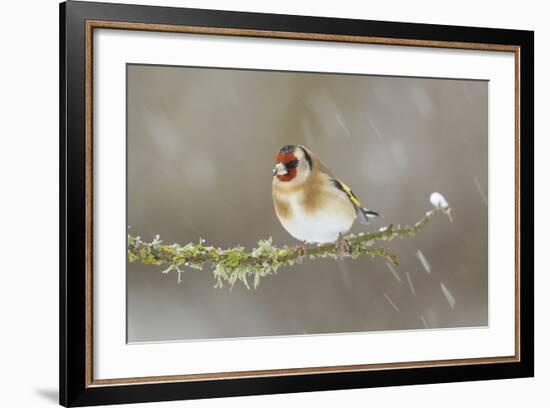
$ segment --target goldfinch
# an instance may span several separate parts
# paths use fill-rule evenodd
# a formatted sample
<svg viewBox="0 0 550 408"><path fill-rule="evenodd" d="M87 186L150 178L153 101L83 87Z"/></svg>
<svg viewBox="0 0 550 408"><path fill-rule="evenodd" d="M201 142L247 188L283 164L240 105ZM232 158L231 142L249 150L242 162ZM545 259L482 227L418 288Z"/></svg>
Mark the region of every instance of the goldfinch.
<svg viewBox="0 0 550 408"><path fill-rule="evenodd" d="M357 218L362 224L368 224L370 218L380 216L375 212L364 208L349 187L332 175L331 171L323 164L313 152L301 145L286 145L275 154L275 165L273 169L272 195L276 214L282 225L289 234L301 242L304 249L306 243L330 243L335 242L337 247L342 251L350 251L348 243L343 239L343 235L349 231Z"/></svg>

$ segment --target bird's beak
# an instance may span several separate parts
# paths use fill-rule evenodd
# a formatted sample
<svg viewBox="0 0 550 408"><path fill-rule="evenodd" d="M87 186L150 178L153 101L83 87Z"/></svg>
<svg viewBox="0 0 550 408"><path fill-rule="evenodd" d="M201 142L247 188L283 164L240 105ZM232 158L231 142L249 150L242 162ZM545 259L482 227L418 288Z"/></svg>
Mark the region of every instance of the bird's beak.
<svg viewBox="0 0 550 408"><path fill-rule="evenodd" d="M288 172L284 164L279 162L274 166L273 171L273 176L277 176L286 175L288 174Z"/></svg>

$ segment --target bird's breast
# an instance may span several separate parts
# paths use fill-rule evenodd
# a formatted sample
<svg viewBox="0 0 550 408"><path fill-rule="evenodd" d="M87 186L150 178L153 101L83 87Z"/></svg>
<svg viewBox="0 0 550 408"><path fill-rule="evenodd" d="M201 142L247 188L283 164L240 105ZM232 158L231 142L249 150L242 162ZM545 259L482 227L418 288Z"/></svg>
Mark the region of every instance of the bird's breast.
<svg viewBox="0 0 550 408"><path fill-rule="evenodd" d="M308 206L308 199L303 192L294 192L283 194L274 194L274 200L276 212L281 223L288 233L298 240L313 243L321 243L334 242L340 233L344 234L350 229L356 217L353 207L349 202L336 195L320 196L315 207Z"/></svg>

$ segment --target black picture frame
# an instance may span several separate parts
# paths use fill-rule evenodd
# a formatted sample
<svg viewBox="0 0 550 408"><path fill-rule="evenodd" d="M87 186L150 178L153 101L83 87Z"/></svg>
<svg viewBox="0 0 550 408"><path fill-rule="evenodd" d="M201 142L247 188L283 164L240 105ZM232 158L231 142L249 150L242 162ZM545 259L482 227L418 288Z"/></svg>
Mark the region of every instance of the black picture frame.
<svg viewBox="0 0 550 408"><path fill-rule="evenodd" d="M534 33L529 31L373 21L160 7L68 1L60 5L60 307L60 404L67 406L80 406L283 393L495 379L530 377L534 375ZM266 31L380 38L513 46L518 48L521 68L519 75L518 127L522 142L517 152L516 164L520 169L518 193L521 204L519 215L519 242L521 254L516 261L519 270L518 333L520 341L518 347L519 361L476 364L447 365L360 371L334 372L224 379L95 386L89 380L87 369L88 347L87 309L90 301L85 270L87 259L87 209L86 142L86 22L90 20Z"/></svg>

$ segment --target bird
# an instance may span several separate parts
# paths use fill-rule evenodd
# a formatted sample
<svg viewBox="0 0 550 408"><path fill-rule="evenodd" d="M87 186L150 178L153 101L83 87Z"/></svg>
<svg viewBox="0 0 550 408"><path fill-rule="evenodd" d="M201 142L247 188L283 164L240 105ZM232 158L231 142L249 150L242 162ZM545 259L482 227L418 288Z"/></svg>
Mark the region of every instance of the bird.
<svg viewBox="0 0 550 408"><path fill-rule="evenodd" d="M305 253L307 244L319 244L334 243L340 253L351 252L351 247L343 237L351 228L355 221L359 220L362 224L368 224L371 218L380 217L379 213L365 208L351 189L333 174L330 169L321 162L317 155L303 145L286 145L276 152L273 170L272 195L276 215L284 228L290 235L301 242L301 250Z"/></svg>

